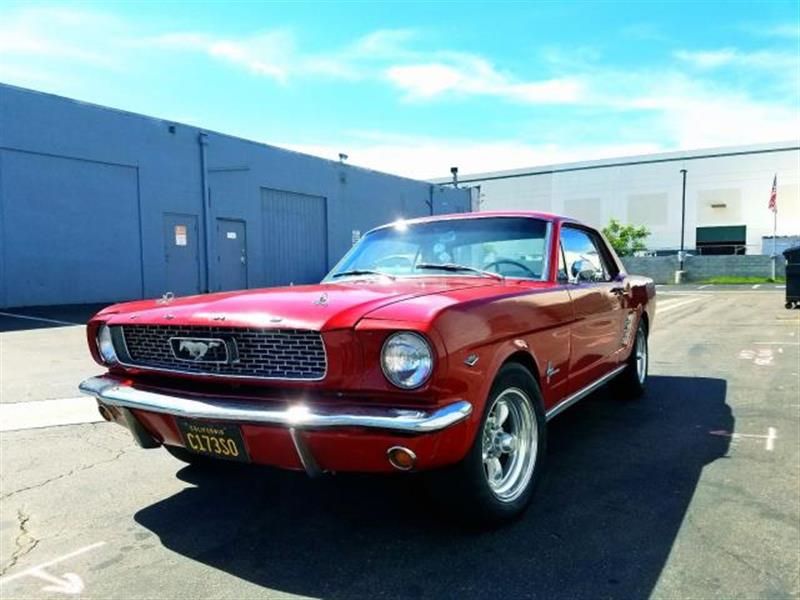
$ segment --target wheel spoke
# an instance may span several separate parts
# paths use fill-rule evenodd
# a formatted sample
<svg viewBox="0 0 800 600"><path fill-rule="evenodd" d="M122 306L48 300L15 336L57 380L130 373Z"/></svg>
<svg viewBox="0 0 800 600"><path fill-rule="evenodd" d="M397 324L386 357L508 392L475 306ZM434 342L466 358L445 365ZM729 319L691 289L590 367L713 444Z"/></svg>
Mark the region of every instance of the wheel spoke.
<svg viewBox="0 0 800 600"><path fill-rule="evenodd" d="M499 394L490 408L483 429L482 454L485 477L489 487L498 499L504 502L510 502L524 492L529 483L535 467L537 454L537 421L529 398L520 388L510 387Z"/></svg>
<svg viewBox="0 0 800 600"><path fill-rule="evenodd" d="M498 482L502 479L503 471L501 463L499 458L489 458L485 463L487 471L487 476L490 482Z"/></svg>
<svg viewBox="0 0 800 600"><path fill-rule="evenodd" d="M509 408L505 400L497 403L495 407L494 418L494 422L497 428L501 427L508 417L509 413Z"/></svg>

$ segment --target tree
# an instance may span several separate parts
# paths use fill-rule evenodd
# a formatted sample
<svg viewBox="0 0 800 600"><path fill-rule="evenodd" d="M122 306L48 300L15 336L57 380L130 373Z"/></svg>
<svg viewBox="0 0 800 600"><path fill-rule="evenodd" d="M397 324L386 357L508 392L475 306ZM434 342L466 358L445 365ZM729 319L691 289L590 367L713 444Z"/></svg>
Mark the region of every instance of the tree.
<svg viewBox="0 0 800 600"><path fill-rule="evenodd" d="M611 245L619 256L628 256L632 255L636 252L645 250L646 246L644 240L650 235L650 231L644 226L623 225L615 219L611 219L608 225L602 230Z"/></svg>

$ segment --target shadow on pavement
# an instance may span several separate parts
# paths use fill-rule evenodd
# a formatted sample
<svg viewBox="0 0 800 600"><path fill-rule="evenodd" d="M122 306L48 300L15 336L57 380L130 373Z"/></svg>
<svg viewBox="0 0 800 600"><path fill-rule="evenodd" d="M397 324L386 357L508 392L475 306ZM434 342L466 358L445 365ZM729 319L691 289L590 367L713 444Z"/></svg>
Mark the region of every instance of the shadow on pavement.
<svg viewBox="0 0 800 600"><path fill-rule="evenodd" d="M299 474L244 467L203 471L191 466L181 470L177 476L195 485L138 512L134 520L158 535L165 547L207 565L279 592L329 598L390 596L415 597L646 597L651 593L666 562L704 466L726 455L729 438L709 435L712 430L734 431L734 421L726 401L726 382L720 379L652 376L644 399L628 403L613 399L608 391L599 391L550 423L548 470L530 509L519 521L495 531L479 533L461 528L433 509L418 479L411 477L338 476L312 481Z"/></svg>
<svg viewBox="0 0 800 600"><path fill-rule="evenodd" d="M79 305L65 305L41 307L35 307L0 309L0 332L5 332L52 328L79 325L83 325L95 314L109 304L81 304Z"/></svg>

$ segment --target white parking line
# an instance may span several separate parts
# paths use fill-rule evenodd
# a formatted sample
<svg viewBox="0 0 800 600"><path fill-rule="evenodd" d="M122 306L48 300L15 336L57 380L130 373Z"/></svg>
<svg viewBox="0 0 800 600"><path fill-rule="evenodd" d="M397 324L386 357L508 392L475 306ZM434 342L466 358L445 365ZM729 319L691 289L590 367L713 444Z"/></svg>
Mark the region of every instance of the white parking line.
<svg viewBox="0 0 800 600"><path fill-rule="evenodd" d="M755 290L760 288L761 286L761 284L754 284L751 289L753 289Z"/></svg>
<svg viewBox="0 0 800 600"><path fill-rule="evenodd" d="M97 404L94 398L86 396L72 398L12 403L0 403L0 432L76 424L99 422L103 420L97 409Z"/></svg>
<svg viewBox="0 0 800 600"><path fill-rule="evenodd" d="M712 287L715 285L713 284L705 284L707 285L702 285L697 288L699 290L700 290Z"/></svg>
<svg viewBox="0 0 800 600"><path fill-rule="evenodd" d="M34 576L52 582L54 577L44 571L45 568L75 557L105 545L106 542L102 541L79 549L75 551L30 568L15 574L0 579L0 584L6 584L17 579L27 576ZM80 583L80 590L74 591L68 591L64 593L79 593L83 588L82 580ZM75 576L79 582L81 580ZM60 590L51 590L54 591L62 591Z"/></svg>
<svg viewBox="0 0 800 600"><path fill-rule="evenodd" d="M775 427L768 427L768 435L766 440L765 449L768 451L774 451L774 443L777 438L777 433Z"/></svg>
<svg viewBox="0 0 800 600"><path fill-rule="evenodd" d="M765 439L765 450L770 451L774 451L775 441L777 438L777 430L773 427L769 427L766 435L737 433L720 430L710 431L709 434L717 436L729 437L733 440L740 439Z"/></svg>
<svg viewBox="0 0 800 600"><path fill-rule="evenodd" d="M19 319L35 321L53 324L64 325L82 325L82 323L69 322L65 321L31 316L5 312L0 312L0 316L15 318Z"/></svg>
<svg viewBox="0 0 800 600"><path fill-rule="evenodd" d="M657 314L659 314L685 306L696 302L702 298L696 297L687 300L669 303L663 303L667 306L657 306Z"/></svg>

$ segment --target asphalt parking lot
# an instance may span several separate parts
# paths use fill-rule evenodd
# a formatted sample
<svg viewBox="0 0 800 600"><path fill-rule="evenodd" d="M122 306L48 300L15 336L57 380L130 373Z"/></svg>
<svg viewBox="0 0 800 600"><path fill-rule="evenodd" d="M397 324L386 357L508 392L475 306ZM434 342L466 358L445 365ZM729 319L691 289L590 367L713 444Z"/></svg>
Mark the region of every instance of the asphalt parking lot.
<svg viewBox="0 0 800 600"><path fill-rule="evenodd" d="M800 311L783 309L783 291L772 286L718 287L659 287L659 308L651 340L651 378L646 396L637 402L620 402L606 389L594 394L551 422L548 469L532 507L519 522L485 533L461 529L431 507L418 479L338 476L309 481L304 475L229 465L209 472L185 466L161 450L140 450L122 428L76 416L77 424L48 426L46 413L78 396L75 386L84 377L101 371L86 355L82 327L66 324L84 317L80 308L23 314L55 321L50 323L0 315L0 370L4 429L0 438L0 594L4 598L55 598L77 593L86 598L398 597L677 598L796 598L800 593Z"/></svg>

